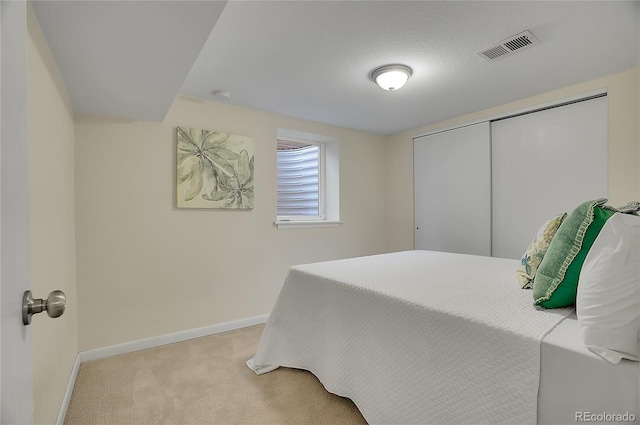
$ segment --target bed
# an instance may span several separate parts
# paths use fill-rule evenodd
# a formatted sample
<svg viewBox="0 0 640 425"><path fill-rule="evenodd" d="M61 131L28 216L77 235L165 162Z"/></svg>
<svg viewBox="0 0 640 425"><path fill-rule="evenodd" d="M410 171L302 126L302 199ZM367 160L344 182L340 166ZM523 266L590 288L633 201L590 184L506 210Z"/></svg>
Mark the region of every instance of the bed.
<svg viewBox="0 0 640 425"><path fill-rule="evenodd" d="M514 271L520 262L515 260L440 252L416 250L295 266L291 268L264 331L256 353L246 364L259 375L283 366L308 370L315 374L329 392L352 399L369 424L536 424L576 423L576 412L630 414L638 422L638 363L624 360L618 365L608 363L581 345L573 308L539 309L533 307L530 291L522 290L514 282Z"/></svg>
<svg viewBox="0 0 640 425"><path fill-rule="evenodd" d="M618 365L609 363L586 348L581 335L576 314L572 313L548 334L543 340L541 346L541 359L540 388L538 394L538 423L546 425L567 424L576 424L575 416L577 412L598 414L629 413L634 415L636 419L632 421L618 421L616 422L638 423L640 372L639 363L624 359ZM601 423L616 423L612 419Z"/></svg>

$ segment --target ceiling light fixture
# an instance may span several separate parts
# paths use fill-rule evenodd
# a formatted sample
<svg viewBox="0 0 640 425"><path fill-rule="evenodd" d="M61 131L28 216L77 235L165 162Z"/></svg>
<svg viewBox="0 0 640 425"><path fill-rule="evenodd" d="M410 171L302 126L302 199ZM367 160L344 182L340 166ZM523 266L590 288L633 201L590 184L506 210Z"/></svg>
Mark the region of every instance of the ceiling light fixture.
<svg viewBox="0 0 640 425"><path fill-rule="evenodd" d="M393 91L401 88L412 74L412 70L408 66L396 64L392 65L387 65L377 68L370 73L370 79L373 81L384 90Z"/></svg>

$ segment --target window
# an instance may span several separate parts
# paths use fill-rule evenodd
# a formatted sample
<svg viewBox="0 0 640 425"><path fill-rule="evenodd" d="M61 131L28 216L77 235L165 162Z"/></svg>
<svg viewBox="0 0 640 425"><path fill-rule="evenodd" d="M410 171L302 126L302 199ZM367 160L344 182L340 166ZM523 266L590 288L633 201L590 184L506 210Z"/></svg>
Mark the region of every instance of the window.
<svg viewBox="0 0 640 425"><path fill-rule="evenodd" d="M293 220L300 219L311 220L324 219L325 214L324 207L324 187L323 174L324 150L322 144L279 139L277 145L277 212L279 220Z"/></svg>
<svg viewBox="0 0 640 425"><path fill-rule="evenodd" d="M341 224L339 220L339 180L338 141L333 138L290 130L278 129L277 150L277 217L276 224L278 228L299 227L312 227Z"/></svg>

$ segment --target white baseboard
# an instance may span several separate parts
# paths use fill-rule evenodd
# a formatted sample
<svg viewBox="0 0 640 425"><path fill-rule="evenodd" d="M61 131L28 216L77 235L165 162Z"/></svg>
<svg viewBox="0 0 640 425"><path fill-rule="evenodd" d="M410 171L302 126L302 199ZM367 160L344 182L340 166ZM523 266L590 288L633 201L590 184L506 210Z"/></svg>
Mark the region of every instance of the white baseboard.
<svg viewBox="0 0 640 425"><path fill-rule="evenodd" d="M110 346L101 348L84 351L79 353L81 363L88 361L96 360L113 356L174 343L225 332L259 324L264 323L268 320L269 314L252 317L224 323L193 329L178 332Z"/></svg>
<svg viewBox="0 0 640 425"><path fill-rule="evenodd" d="M56 425L63 425L66 415L75 383L77 378L78 373L81 361L80 360L80 356L79 352L76 356L72 369L70 377L64 396L60 410L56 421Z"/></svg>
<svg viewBox="0 0 640 425"><path fill-rule="evenodd" d="M80 364L87 361L96 360L109 357L164 345L239 329L268 322L269 314L258 316L213 325L154 337L106 347L79 352L76 357L64 397L56 423L56 425L63 425L79 370Z"/></svg>

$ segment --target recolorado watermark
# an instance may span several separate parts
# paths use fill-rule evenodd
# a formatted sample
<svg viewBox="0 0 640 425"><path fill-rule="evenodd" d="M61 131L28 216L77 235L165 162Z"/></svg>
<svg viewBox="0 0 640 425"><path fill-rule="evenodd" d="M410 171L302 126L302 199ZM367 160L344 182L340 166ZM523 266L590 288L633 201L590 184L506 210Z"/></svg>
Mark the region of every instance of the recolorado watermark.
<svg viewBox="0 0 640 425"><path fill-rule="evenodd" d="M636 414L628 412L622 413L613 413L601 412L597 413L584 411L582 412L575 412L575 422L618 422L622 423L627 422L634 422L636 419Z"/></svg>

